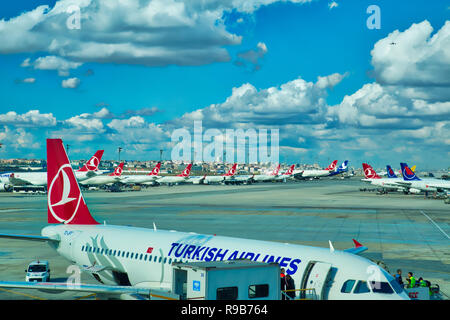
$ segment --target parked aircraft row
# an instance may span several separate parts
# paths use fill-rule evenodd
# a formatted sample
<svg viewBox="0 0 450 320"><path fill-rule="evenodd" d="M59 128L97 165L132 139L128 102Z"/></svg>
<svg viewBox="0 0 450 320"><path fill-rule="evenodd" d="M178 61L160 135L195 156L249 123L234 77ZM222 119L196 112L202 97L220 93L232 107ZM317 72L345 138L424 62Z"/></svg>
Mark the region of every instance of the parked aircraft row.
<svg viewBox="0 0 450 320"><path fill-rule="evenodd" d="M47 217L49 225L43 228L40 235L0 234L0 238L46 242L61 255L93 276L99 283L95 285L79 283L72 285L65 283L37 283L0 281L0 287L62 291L94 292L117 297L121 296L148 298L150 289L168 290L172 289L173 273L172 262L221 261L244 259L268 263L277 261L302 289L314 289L319 299L344 299L348 300L365 299L377 300L382 299L408 299L408 296L391 275L379 266L368 259L357 255L368 249L353 239L354 247L344 250L335 250L330 241L330 249L303 245L282 243L222 236L162 230L110 225L105 222L101 224L92 216L85 201L61 140L57 139L47 139L48 186ZM367 274L376 274L372 280Z"/></svg>
<svg viewBox="0 0 450 320"><path fill-rule="evenodd" d="M75 175L80 185L87 187L110 186L114 184L129 185L139 185L143 186L154 185L170 185L182 183L203 184L212 184L216 183L229 184L249 184L255 182L284 182L295 179L299 180L308 179L314 179L341 174L348 171L348 161L346 160L336 169L337 160L333 161L328 167L322 170L294 170L294 164L286 171L280 174L280 167L279 163L272 172L265 174L253 175L236 175L237 164L235 163L226 174L218 175L189 176L193 165L189 163L181 174L173 176L159 176L161 165L159 161L150 173L146 175L122 175L124 163L122 162L116 167L112 173L107 174L103 171L98 169L104 150L98 150L87 162L83 167L75 171ZM0 190L5 191L10 190L12 186L24 186L45 187L47 183L47 172L15 172L9 174L7 180L4 176L0 182Z"/></svg>
<svg viewBox="0 0 450 320"><path fill-rule="evenodd" d="M402 176L401 178L397 176L391 166L387 164L387 178L381 178L370 165L364 163L362 164L365 177L362 181L370 183L373 185L392 190L402 191L406 193L436 192L446 192L450 191L450 181L446 180L431 178L419 178L411 168L410 169L406 163L400 163L401 169L400 171Z"/></svg>

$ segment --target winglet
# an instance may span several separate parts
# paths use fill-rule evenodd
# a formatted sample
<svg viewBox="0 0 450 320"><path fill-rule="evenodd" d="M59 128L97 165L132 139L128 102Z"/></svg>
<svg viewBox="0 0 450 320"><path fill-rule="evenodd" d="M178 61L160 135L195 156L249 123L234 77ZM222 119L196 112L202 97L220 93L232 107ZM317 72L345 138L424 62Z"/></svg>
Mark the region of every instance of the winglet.
<svg viewBox="0 0 450 320"><path fill-rule="evenodd" d="M363 247L364 246L355 239L352 239L355 245L355 248Z"/></svg>

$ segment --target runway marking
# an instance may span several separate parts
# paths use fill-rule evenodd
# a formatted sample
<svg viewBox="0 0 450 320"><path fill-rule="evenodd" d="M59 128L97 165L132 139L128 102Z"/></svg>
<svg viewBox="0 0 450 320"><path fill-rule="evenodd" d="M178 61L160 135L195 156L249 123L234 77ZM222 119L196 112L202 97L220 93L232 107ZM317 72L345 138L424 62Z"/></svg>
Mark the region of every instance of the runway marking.
<svg viewBox="0 0 450 320"><path fill-rule="evenodd" d="M426 213L425 215L425 212L421 210L421 213L429 219L443 234L449 239L450 239L450 236L441 229Z"/></svg>
<svg viewBox="0 0 450 320"><path fill-rule="evenodd" d="M19 295L21 295L32 298L38 300L47 300L47 299L31 295L19 292L13 291L14 290L9 290L2 288L0 288L1 291L3 291Z"/></svg>

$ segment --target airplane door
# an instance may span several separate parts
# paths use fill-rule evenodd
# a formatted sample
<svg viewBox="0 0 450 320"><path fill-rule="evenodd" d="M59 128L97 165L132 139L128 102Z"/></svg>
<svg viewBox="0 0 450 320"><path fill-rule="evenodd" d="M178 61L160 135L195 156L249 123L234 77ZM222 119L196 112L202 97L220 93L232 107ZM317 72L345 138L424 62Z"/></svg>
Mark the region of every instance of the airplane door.
<svg viewBox="0 0 450 320"><path fill-rule="evenodd" d="M318 298L322 300L323 299L328 277L332 266L331 264L322 262L311 262L312 266L310 269L309 274L305 283L304 284L304 288L309 289L315 289L315 292Z"/></svg>

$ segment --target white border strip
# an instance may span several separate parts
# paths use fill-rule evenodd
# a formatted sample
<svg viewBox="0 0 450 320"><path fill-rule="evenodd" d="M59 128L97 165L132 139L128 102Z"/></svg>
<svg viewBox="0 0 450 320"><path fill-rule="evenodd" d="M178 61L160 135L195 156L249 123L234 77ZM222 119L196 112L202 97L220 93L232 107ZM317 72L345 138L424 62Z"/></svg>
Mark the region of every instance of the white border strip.
<svg viewBox="0 0 450 320"><path fill-rule="evenodd" d="M429 216L422 211L420 212L427 217L442 233L449 239L450 239L450 236L441 229Z"/></svg>

